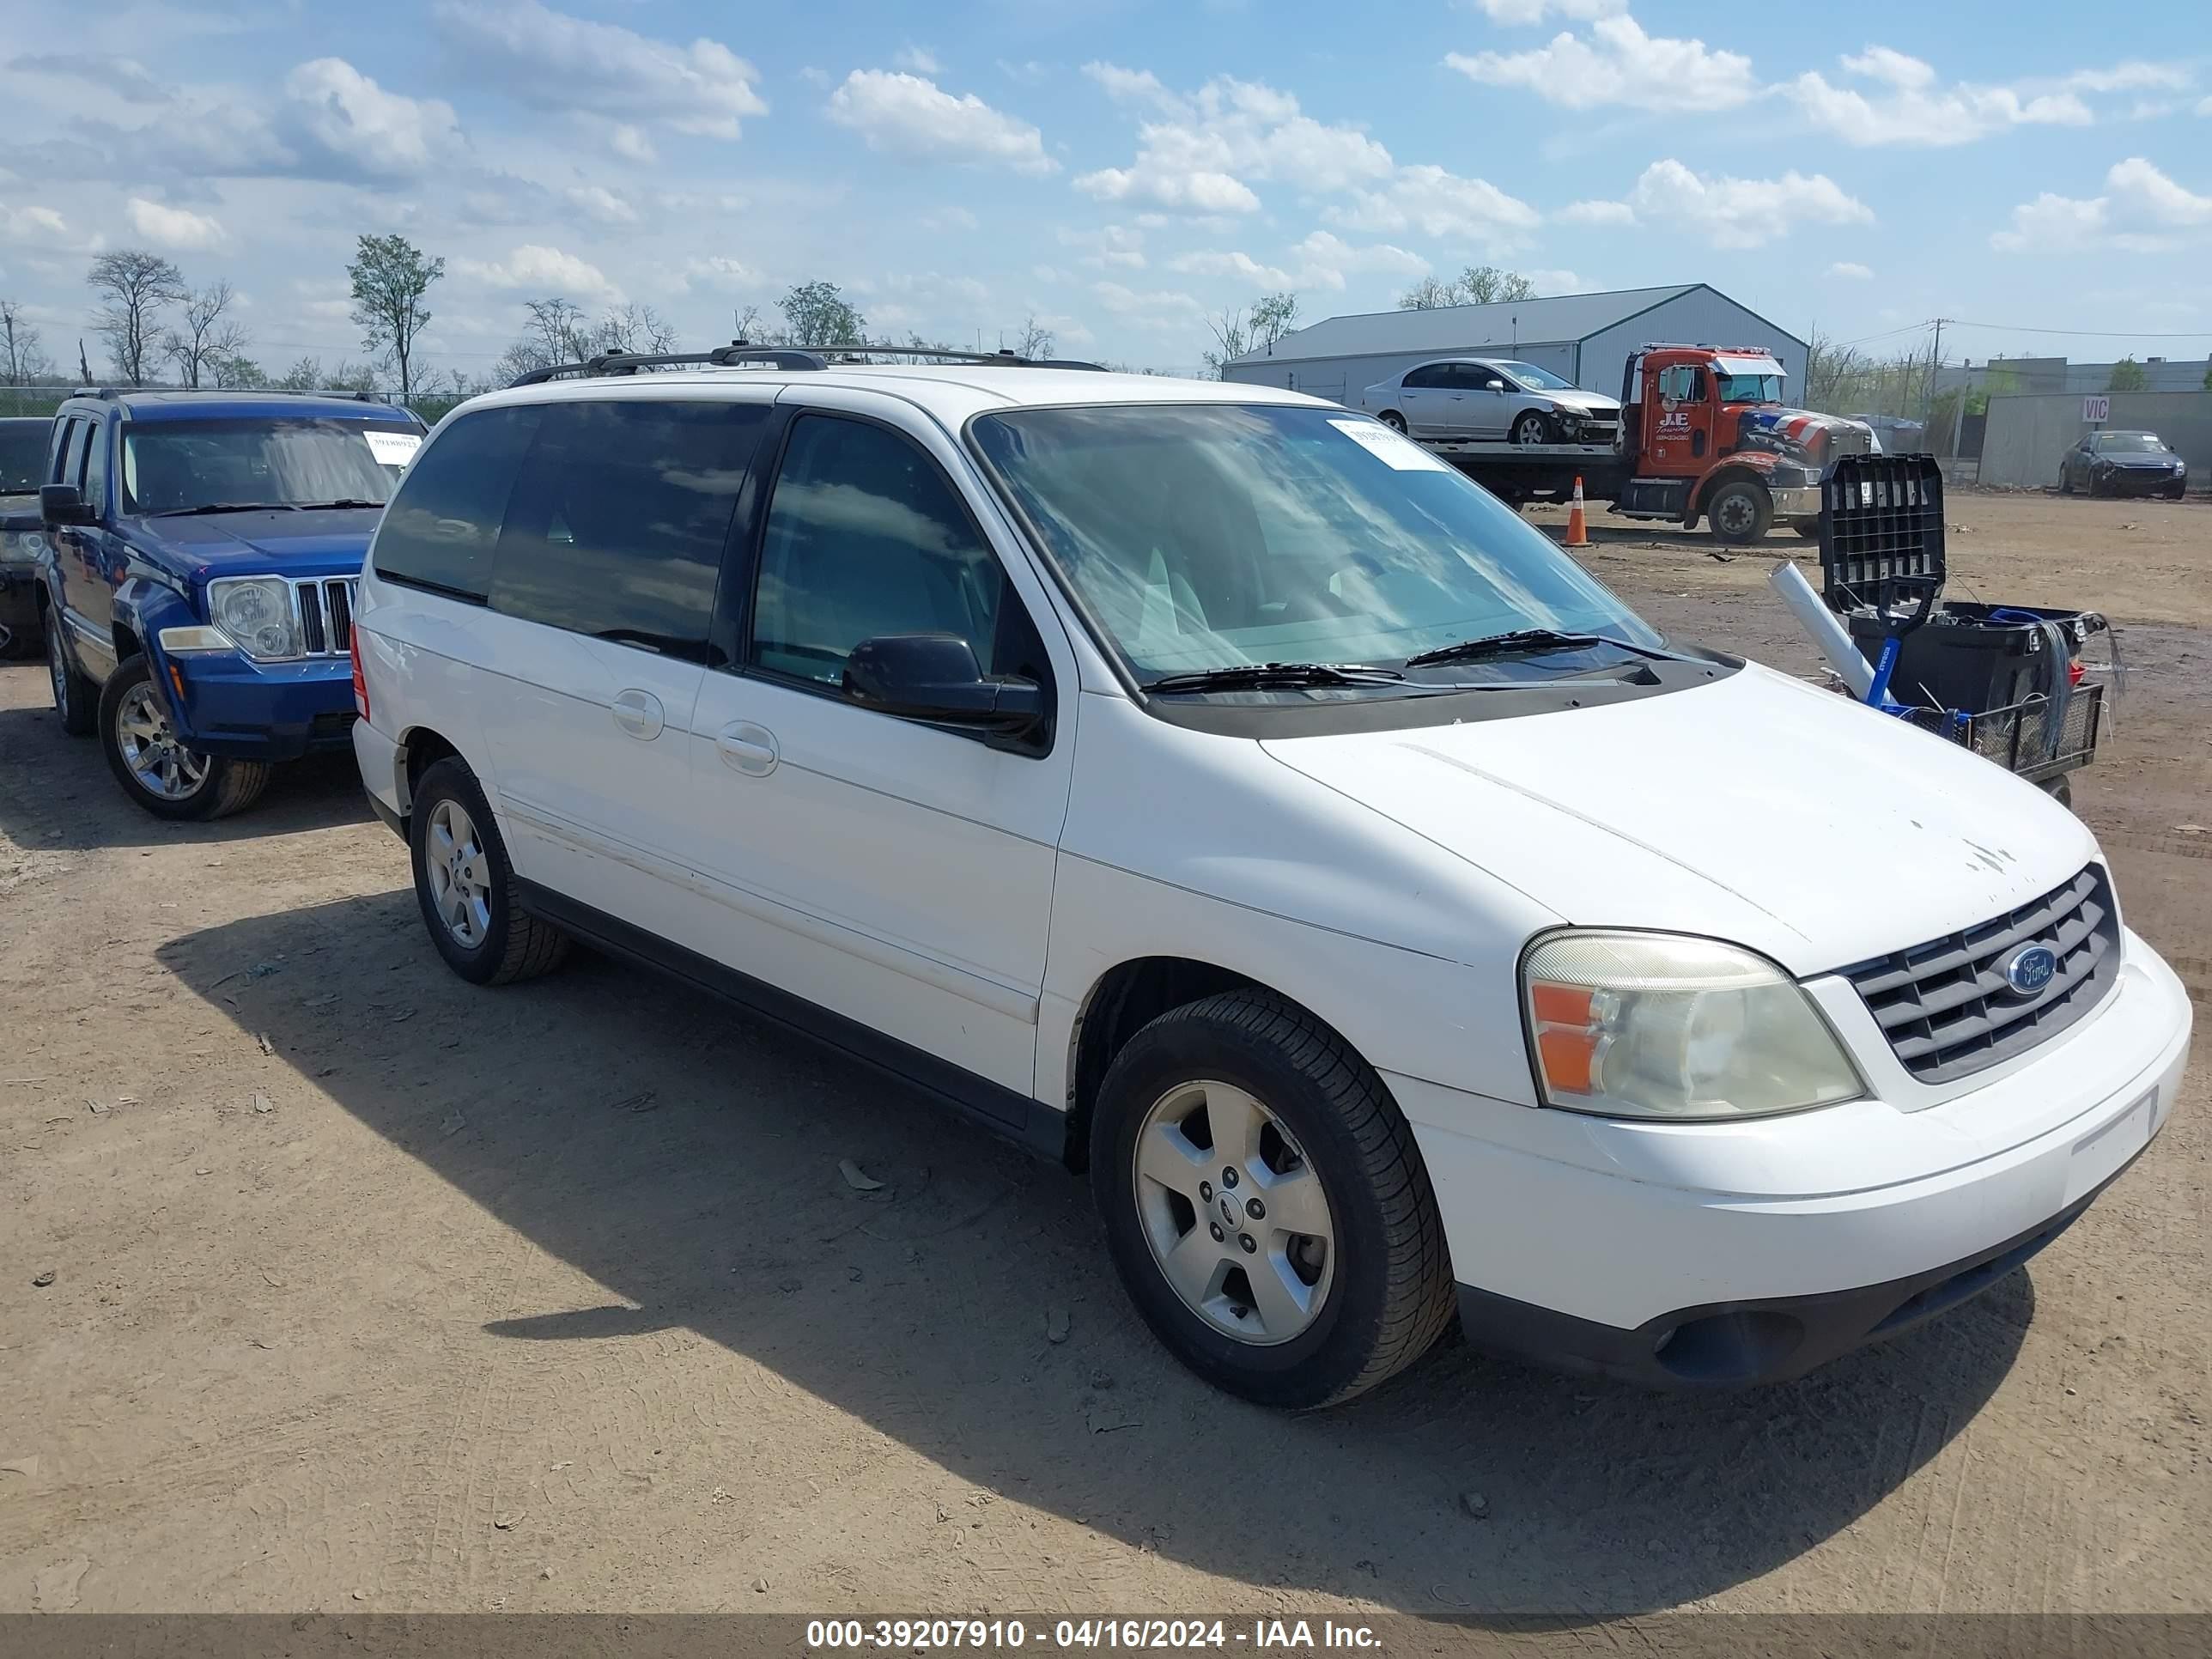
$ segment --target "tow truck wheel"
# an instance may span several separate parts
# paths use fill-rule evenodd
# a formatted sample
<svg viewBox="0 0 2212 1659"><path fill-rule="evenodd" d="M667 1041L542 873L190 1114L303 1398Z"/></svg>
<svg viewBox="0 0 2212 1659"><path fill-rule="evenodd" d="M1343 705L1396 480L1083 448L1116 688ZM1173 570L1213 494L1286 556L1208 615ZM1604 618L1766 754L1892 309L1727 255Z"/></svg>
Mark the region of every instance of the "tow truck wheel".
<svg viewBox="0 0 2212 1659"><path fill-rule="evenodd" d="M1556 441L1552 419L1540 410L1529 410L1519 416L1513 424L1510 433L1510 441L1518 446L1536 446Z"/></svg>
<svg viewBox="0 0 2212 1659"><path fill-rule="evenodd" d="M1771 524L1773 509L1771 499L1763 486L1751 480L1740 478L1723 484L1708 500L1705 509L1716 538L1731 545L1745 545L1763 539Z"/></svg>
<svg viewBox="0 0 2212 1659"><path fill-rule="evenodd" d="M1402 435L1407 430L1407 422L1401 413L1394 410L1386 410L1380 412L1379 418L1383 423Z"/></svg>

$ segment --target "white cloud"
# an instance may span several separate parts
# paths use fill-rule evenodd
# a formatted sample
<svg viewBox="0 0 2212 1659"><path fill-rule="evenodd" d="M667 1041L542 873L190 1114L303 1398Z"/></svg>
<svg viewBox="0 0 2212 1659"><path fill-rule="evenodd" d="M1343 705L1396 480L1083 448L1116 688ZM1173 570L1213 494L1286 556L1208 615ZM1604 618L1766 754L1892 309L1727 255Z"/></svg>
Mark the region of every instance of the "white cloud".
<svg viewBox="0 0 2212 1659"><path fill-rule="evenodd" d="M2176 65L2129 60L2103 70L2079 70L2066 76L2063 83L2069 88L2095 93L2154 89L2179 90L2190 85L2193 77L2187 69Z"/></svg>
<svg viewBox="0 0 2212 1659"><path fill-rule="evenodd" d="M14 209L0 204L0 233L13 240L60 240L68 237L68 228L63 216L54 210L39 204Z"/></svg>
<svg viewBox="0 0 2212 1659"><path fill-rule="evenodd" d="M1879 45L1841 61L1844 71L1877 84L1873 94L1836 84L1810 70L1790 83L1786 91L1814 125L1858 147L1899 145L1945 147L1966 143L1996 131L2024 125L2087 125L2094 118L2081 100L2070 90L2039 91L1965 83L1942 88L1930 64ZM2118 71L2084 71L2070 84L2092 85L2085 76L2120 75L2130 66Z"/></svg>
<svg viewBox="0 0 2212 1659"><path fill-rule="evenodd" d="M1344 290L1347 273L1373 271L1399 276L1420 276L1430 270L1429 262L1407 250L1388 243L1355 246L1326 230L1316 230L1290 250L1295 263L1279 264L1262 262L1241 251L1200 251L1183 253L1169 261L1170 269L1186 274L1235 278L1248 285L1274 290Z"/></svg>
<svg viewBox="0 0 2212 1659"><path fill-rule="evenodd" d="M1827 273L1831 276L1856 281L1871 280L1875 274L1870 267L1862 263L1851 261L1836 261L1828 267Z"/></svg>
<svg viewBox="0 0 2212 1659"><path fill-rule="evenodd" d="M1776 179L1753 179L1697 173L1679 161L1669 157L1647 167L1623 203L1576 204L1583 222L1648 222L1697 224L1717 247L1753 247L1784 235L1799 222L1838 224L1873 222L1873 211L1824 174L1804 175L1792 170Z"/></svg>
<svg viewBox="0 0 2212 1659"><path fill-rule="evenodd" d="M435 25L466 64L471 82L493 83L526 105L562 112L583 110L624 120L657 122L691 134L728 139L739 137L742 118L765 115L769 107L755 88L759 71L721 43L702 37L685 46L654 40L618 25L581 19L553 10L537 0L440 0L433 11Z"/></svg>
<svg viewBox="0 0 2212 1659"><path fill-rule="evenodd" d="M1525 26L1541 22L1548 14L1555 14L1568 19L1589 20L1618 15L1626 10L1627 0L1473 0L1492 21L1504 26Z"/></svg>
<svg viewBox="0 0 2212 1659"><path fill-rule="evenodd" d="M1403 167L1383 189L1355 192L1349 207L1329 209L1324 217L1347 228L1387 233L1413 230L1430 239L1504 248L1518 243L1540 221L1537 210L1481 179L1462 178L1434 165Z"/></svg>
<svg viewBox="0 0 2212 1659"><path fill-rule="evenodd" d="M1292 252L1309 265L1324 267L1343 272L1375 272L1402 276L1420 276L1429 272L1430 261L1407 249L1386 242L1356 247L1326 230L1316 229L1295 246Z"/></svg>
<svg viewBox="0 0 2212 1659"><path fill-rule="evenodd" d="M1096 171L1076 179L1076 187L1103 201L1142 204L1182 213L1229 214L1255 212L1261 204L1247 180L1282 180L1310 192L1333 193L1388 176L1394 167L1389 150L1353 125L1322 124L1303 112L1295 97L1262 84L1217 76L1188 97L1171 92L1152 74L1093 62L1084 71L1120 100L1152 106L1163 117L1139 126L1138 155L1129 167Z"/></svg>
<svg viewBox="0 0 2212 1659"><path fill-rule="evenodd" d="M994 60L996 68L1009 78L1025 84L1033 84L1044 79L1051 71L1051 65L1037 60L1011 61L1001 58Z"/></svg>
<svg viewBox="0 0 2212 1659"><path fill-rule="evenodd" d="M460 146L460 130L453 108L440 100L419 100L386 91L342 58L325 58L298 64L286 78L283 131L295 145L319 149L374 178L400 179L419 177Z"/></svg>
<svg viewBox="0 0 2212 1659"><path fill-rule="evenodd" d="M1701 40L1649 36L1632 17L1621 15L1595 18L1586 38L1563 31L1543 47L1514 53L1448 53L1446 64L1482 84L1523 87L1553 104L1578 110L1611 104L1674 112L1733 107L1749 100L1758 89L1751 60L1741 54L1708 48Z"/></svg>
<svg viewBox="0 0 2212 1659"><path fill-rule="evenodd" d="M606 224L632 224L637 221L637 213L629 203L600 185L582 185L568 188L564 194L570 204L593 219Z"/></svg>
<svg viewBox="0 0 2212 1659"><path fill-rule="evenodd" d="M559 249L533 243L514 247L507 259L492 263L461 258L455 262L456 272L491 288L531 289L539 293L594 300L619 301L621 291L596 265Z"/></svg>
<svg viewBox="0 0 2212 1659"><path fill-rule="evenodd" d="M2207 96L2197 103L2195 111L2196 114L2202 117L2212 117L2212 96Z"/></svg>
<svg viewBox="0 0 2212 1659"><path fill-rule="evenodd" d="M2212 228L2212 194L2198 194L2184 186L2143 157L2130 157L2108 169L2103 195L2077 199L2047 191L2013 210L2011 228L1992 234L1991 246L2003 252L2080 252L2101 246L2148 252L2173 247Z"/></svg>
<svg viewBox="0 0 2212 1659"><path fill-rule="evenodd" d="M763 273L739 260L724 256L690 258L686 264L680 277L680 286L688 292L699 289L750 290L759 289L768 283Z"/></svg>
<svg viewBox="0 0 2212 1659"><path fill-rule="evenodd" d="M1241 251L1198 251L1178 255L1169 262L1170 269L1182 274L1236 277L1249 284L1271 289L1292 289L1315 285L1309 276L1306 280L1283 267L1263 264ZM1330 272L1334 281L1320 285L1342 288L1344 281L1340 273Z"/></svg>
<svg viewBox="0 0 2212 1659"><path fill-rule="evenodd" d="M921 76L878 70L854 70L830 97L826 110L831 119L861 134L872 149L905 157L1004 166L1021 173L1041 174L1057 170L1058 164L1046 155L1038 129L988 106L973 94L956 98Z"/></svg>
<svg viewBox="0 0 2212 1659"><path fill-rule="evenodd" d="M649 138L635 125L618 123L613 125L609 134L609 145L615 154L626 160L642 164L649 164L658 161L658 155Z"/></svg>
<svg viewBox="0 0 2212 1659"><path fill-rule="evenodd" d="M896 68L927 76L936 76L943 72L943 64L935 53L927 48L909 44L902 47L893 54L891 61Z"/></svg>
<svg viewBox="0 0 2212 1659"><path fill-rule="evenodd" d="M921 222L926 228L974 230L978 228L980 221L971 210L957 205L949 205L922 216Z"/></svg>
<svg viewBox="0 0 2212 1659"><path fill-rule="evenodd" d="M1144 233L1122 225L1109 225L1092 230L1074 230L1061 227L1057 232L1057 240L1060 246L1087 250L1080 262L1088 265L1142 269L1147 263L1143 248Z"/></svg>
<svg viewBox="0 0 2212 1659"><path fill-rule="evenodd" d="M1584 200L1572 203L1559 211L1556 216L1564 222L1589 225L1615 226L1633 224L1635 218L1634 210L1625 202L1604 200Z"/></svg>
<svg viewBox="0 0 2212 1659"><path fill-rule="evenodd" d="M1153 329L1169 329L1188 325L1204 317L1204 307L1192 295L1178 291L1138 292L1116 283L1101 281L1092 284L1091 292L1104 310L1136 325Z"/></svg>
<svg viewBox="0 0 2212 1659"><path fill-rule="evenodd" d="M126 216L136 234L158 246L181 249L204 249L216 246L228 240L228 233L217 219L179 208L174 208L134 196L126 202Z"/></svg>
<svg viewBox="0 0 2212 1659"><path fill-rule="evenodd" d="M1526 272L1539 295L1552 296L1593 291L1596 286L1570 270L1538 268Z"/></svg>

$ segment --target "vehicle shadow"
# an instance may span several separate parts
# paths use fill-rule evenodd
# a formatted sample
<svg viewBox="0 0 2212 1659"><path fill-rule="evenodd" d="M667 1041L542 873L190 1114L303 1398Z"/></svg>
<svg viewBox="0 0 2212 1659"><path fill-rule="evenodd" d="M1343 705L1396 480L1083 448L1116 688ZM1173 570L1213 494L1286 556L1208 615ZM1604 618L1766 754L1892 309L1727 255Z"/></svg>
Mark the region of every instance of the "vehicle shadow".
<svg viewBox="0 0 2212 1659"><path fill-rule="evenodd" d="M1245 1584L1361 1596L1419 1616L1511 1622L1516 1615L1604 1616L1675 1608L1767 1573L1843 1529L1935 1455L1978 1411L2011 1366L2034 1304L2024 1273L1940 1322L1790 1385L1738 1396L1667 1396L1529 1370L1450 1345L1409 1375L1336 1412L1283 1417L1218 1395L1177 1368L1152 1341L1112 1279L1084 1183L948 1117L870 1072L684 988L587 953L532 986L480 991L450 978L422 934L412 891L404 890L238 921L180 938L159 957L217 1013L269 1038L349 1114L535 1244L611 1291L619 1305L520 1310L481 1328L497 1340L586 1344L678 1328L722 1345L974 1484ZM396 1264L420 1245L395 1221L388 1244ZM282 958L289 973L258 981L240 969ZM840 1159L885 1187L859 1192Z"/></svg>
<svg viewBox="0 0 2212 1659"><path fill-rule="evenodd" d="M0 833L22 848L70 851L259 839L366 821L371 817L355 761L347 750L320 754L278 768L263 799L240 815L212 823L171 823L143 811L125 798L95 738L68 737L50 706L0 708ZM38 666L20 672L36 674L43 689L46 671Z"/></svg>

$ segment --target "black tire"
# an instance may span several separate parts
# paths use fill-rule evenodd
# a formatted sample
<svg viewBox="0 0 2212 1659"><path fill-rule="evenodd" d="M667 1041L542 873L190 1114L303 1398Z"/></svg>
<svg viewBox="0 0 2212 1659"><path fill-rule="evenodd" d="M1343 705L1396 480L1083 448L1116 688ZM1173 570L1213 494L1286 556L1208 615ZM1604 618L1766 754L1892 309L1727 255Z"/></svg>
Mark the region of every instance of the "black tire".
<svg viewBox="0 0 2212 1659"><path fill-rule="evenodd" d="M1170 1011L1149 1022L1117 1054L1102 1085L1091 1128L1090 1169L1111 1254L1131 1299L1164 1345L1199 1376L1224 1390L1266 1406L1298 1410L1341 1402L1381 1382L1420 1358L1448 1328L1455 1310L1453 1279L1434 1196L1411 1130L1377 1075L1339 1036L1284 999L1260 990L1227 992ZM1139 1134L1153 1104L1193 1081L1220 1082L1253 1096L1291 1132L1328 1200L1334 1234L1330 1285L1310 1325L1289 1340L1260 1346L1218 1329L1189 1308L1168 1280L1146 1237L1134 1167Z"/></svg>
<svg viewBox="0 0 2212 1659"><path fill-rule="evenodd" d="M1402 435L1407 432L1407 422L1401 412L1395 410L1386 410L1380 412L1378 417L1383 423Z"/></svg>
<svg viewBox="0 0 2212 1659"><path fill-rule="evenodd" d="M155 817L173 821L209 821L234 814L252 805L264 792L273 770L268 763L221 757L193 757L204 762L205 774L197 788L181 795L163 795L150 789L135 773L122 748L118 717L125 701L135 689L152 684L151 665L143 653L125 658L100 691L98 729L105 757L125 792L138 805Z"/></svg>
<svg viewBox="0 0 2212 1659"><path fill-rule="evenodd" d="M2185 483L2169 486L2166 493L2166 499L2175 501L2180 501L2185 499L2186 490Z"/></svg>
<svg viewBox="0 0 2212 1659"><path fill-rule="evenodd" d="M524 908L518 897L515 878L494 816L473 772L458 757L449 757L428 768L412 792L409 837L411 863L419 907L433 943L451 969L463 979L479 985L502 985L537 977L559 966L571 948L568 935ZM487 871L487 922L474 945L463 943L439 914L428 861L434 814L441 801L457 802L475 828Z"/></svg>
<svg viewBox="0 0 2212 1659"><path fill-rule="evenodd" d="M2071 468L2063 464L2058 485L2058 490L2061 495L2069 495L2075 493Z"/></svg>
<svg viewBox="0 0 2212 1659"><path fill-rule="evenodd" d="M1560 442L1554 418L1540 410L1528 410L1516 417L1509 432L1510 441L1516 446L1530 446Z"/></svg>
<svg viewBox="0 0 2212 1659"><path fill-rule="evenodd" d="M99 699L99 689L77 669L71 659L64 635L64 624L49 611L46 615L46 647L52 696L63 732L75 737L90 736L95 729Z"/></svg>
<svg viewBox="0 0 2212 1659"><path fill-rule="evenodd" d="M2057 802L2070 811L2073 806L2073 794L2069 776L2063 774L2041 781L2039 786Z"/></svg>
<svg viewBox="0 0 2212 1659"><path fill-rule="evenodd" d="M1808 540L1815 540L1819 538L1820 527L1818 520L1801 520L1792 522L1791 528L1799 538Z"/></svg>
<svg viewBox="0 0 2212 1659"><path fill-rule="evenodd" d="M1716 538L1730 545L1747 545L1762 540L1771 526L1773 510L1771 497L1763 485L1751 479L1737 478L1721 484L1707 500L1703 509Z"/></svg>

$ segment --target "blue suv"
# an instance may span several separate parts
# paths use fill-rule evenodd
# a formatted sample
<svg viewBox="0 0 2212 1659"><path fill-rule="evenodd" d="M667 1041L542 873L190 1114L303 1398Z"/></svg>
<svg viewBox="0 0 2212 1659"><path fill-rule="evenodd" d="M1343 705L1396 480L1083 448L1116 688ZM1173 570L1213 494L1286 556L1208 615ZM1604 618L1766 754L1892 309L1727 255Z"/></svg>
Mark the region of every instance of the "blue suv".
<svg viewBox="0 0 2212 1659"><path fill-rule="evenodd" d="M71 735L97 734L124 791L150 813L169 819L212 819L247 807L265 788L272 765L319 750L347 748L355 716L349 627L358 574L383 506L426 429L411 412L364 398L264 392L100 392L70 397L56 414L39 501L47 534L39 596L57 712Z"/></svg>

